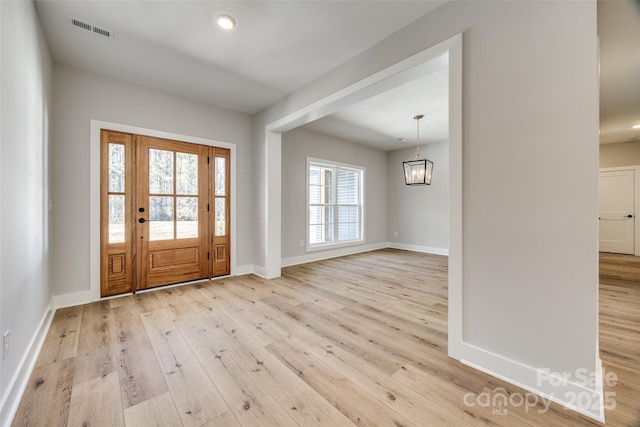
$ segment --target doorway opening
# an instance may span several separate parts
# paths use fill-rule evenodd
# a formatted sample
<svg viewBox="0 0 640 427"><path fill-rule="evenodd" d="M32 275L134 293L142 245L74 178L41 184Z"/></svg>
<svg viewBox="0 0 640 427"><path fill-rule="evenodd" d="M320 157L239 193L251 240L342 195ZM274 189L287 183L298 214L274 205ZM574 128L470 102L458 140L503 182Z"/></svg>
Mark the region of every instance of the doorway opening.
<svg viewBox="0 0 640 427"><path fill-rule="evenodd" d="M449 74L448 78L449 100L449 239L448 300L448 354L455 359L463 359L465 349L463 340L462 301L462 35L458 34L341 90L267 125L265 130L266 138L266 177L265 214L267 218L281 218L282 158L282 133L291 130L344 108L423 76L425 67L429 68L429 61L443 54L449 54ZM265 275L267 279L279 277L281 273L281 223L277 221L268 221L265 226Z"/></svg>
<svg viewBox="0 0 640 427"><path fill-rule="evenodd" d="M106 297L171 284L210 278L231 274L230 189L230 149L208 146L148 136L101 129L100 137L100 297Z"/></svg>
<svg viewBox="0 0 640 427"><path fill-rule="evenodd" d="M236 227L237 222L236 171L237 145L233 143L190 135L118 123L92 119L90 125L89 187L90 191L89 216L89 246L90 250L89 263L89 286L85 291L62 295L56 297L56 304L60 306L67 306L83 304L102 299L100 282L101 274L101 176L101 131L106 129L118 132L187 143L209 147L223 148L229 151L228 165L229 203L229 242L228 251L230 275L237 275L246 268L238 265L236 242L237 238Z"/></svg>

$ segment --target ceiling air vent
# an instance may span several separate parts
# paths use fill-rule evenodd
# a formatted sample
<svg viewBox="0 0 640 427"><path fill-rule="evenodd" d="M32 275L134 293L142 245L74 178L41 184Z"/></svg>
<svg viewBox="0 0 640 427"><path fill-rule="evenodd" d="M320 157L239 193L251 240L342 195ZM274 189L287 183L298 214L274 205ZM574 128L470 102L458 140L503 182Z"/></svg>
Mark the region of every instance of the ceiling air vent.
<svg viewBox="0 0 640 427"><path fill-rule="evenodd" d="M79 29L85 30L97 35L109 38L113 38L113 32L87 23L76 19L71 18L70 21L73 26Z"/></svg>

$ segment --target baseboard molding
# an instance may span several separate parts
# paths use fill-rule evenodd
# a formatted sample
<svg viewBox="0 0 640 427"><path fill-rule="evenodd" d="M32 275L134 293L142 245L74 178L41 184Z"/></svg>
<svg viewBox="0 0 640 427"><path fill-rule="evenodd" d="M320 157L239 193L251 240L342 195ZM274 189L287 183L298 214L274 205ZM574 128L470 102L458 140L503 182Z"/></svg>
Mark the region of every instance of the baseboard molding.
<svg viewBox="0 0 640 427"><path fill-rule="evenodd" d="M254 265L253 264L251 273L259 276L263 278L266 278L266 268L265 268L261 266Z"/></svg>
<svg viewBox="0 0 640 427"><path fill-rule="evenodd" d="M526 390L547 400L558 404L569 410L575 411L590 418L604 423L604 393L602 383L602 361L598 359L599 366L595 366L595 372L587 374L593 377L588 381L566 380L557 375L521 363L504 357L463 342L461 351L465 356L459 360L465 364L480 371ZM594 385L588 384L593 380ZM538 410L531 407L529 410ZM504 409L509 410L508 405Z"/></svg>
<svg viewBox="0 0 640 427"><path fill-rule="evenodd" d="M426 253L442 255L448 255L448 250L446 249L390 242L382 242L373 244L344 247L332 250L318 251L301 256L282 259L281 266L284 267L360 253L387 248L392 248ZM90 303L107 298L98 298L91 289L83 291L75 292L53 296L53 308L62 308ZM266 269L261 266L249 264L247 265L237 266L232 268L232 276L237 276L249 274L255 274L264 278L266 277Z"/></svg>
<svg viewBox="0 0 640 427"><path fill-rule="evenodd" d="M21 399L25 390L48 331L55 312L53 297L52 298L18 366L17 370L7 388L2 398L0 406L0 426L5 427L10 426L16 413Z"/></svg>
<svg viewBox="0 0 640 427"><path fill-rule="evenodd" d="M236 266L232 271L232 276L238 276L250 274L254 272L254 265L249 264L249 265Z"/></svg>
<svg viewBox="0 0 640 427"><path fill-rule="evenodd" d="M424 246L394 242L388 242L387 247L395 249L405 250L417 252L448 256L450 251L446 248L440 248Z"/></svg>
<svg viewBox="0 0 640 427"><path fill-rule="evenodd" d="M94 294L91 290L85 290L87 291L82 291L58 295L54 295L53 300L53 307L57 308L61 308L85 304L97 301Z"/></svg>
<svg viewBox="0 0 640 427"><path fill-rule="evenodd" d="M54 295L52 299L54 308L63 308L72 306L81 305L103 300L122 297L130 294L117 295L112 297L107 297L101 298L95 295L92 290L81 291L58 295ZM252 265L244 265L242 266L231 267L233 272L232 276L236 276L255 273L259 275L265 269ZM181 286L189 283L179 283L181 284L170 285L162 287L163 289L168 287ZM149 289L151 292L153 289Z"/></svg>
<svg viewBox="0 0 640 427"><path fill-rule="evenodd" d="M286 267L296 265L333 258L376 250L387 248L389 243L384 242L382 243L378 243L366 245L350 246L332 250L330 249L322 251L317 251L300 256L281 259L281 266Z"/></svg>

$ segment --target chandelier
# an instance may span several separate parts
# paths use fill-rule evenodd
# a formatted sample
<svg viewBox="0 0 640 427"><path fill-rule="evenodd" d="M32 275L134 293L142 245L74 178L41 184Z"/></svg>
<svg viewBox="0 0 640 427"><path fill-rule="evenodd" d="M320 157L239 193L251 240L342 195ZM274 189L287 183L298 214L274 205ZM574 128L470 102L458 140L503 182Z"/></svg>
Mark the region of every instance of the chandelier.
<svg viewBox="0 0 640 427"><path fill-rule="evenodd" d="M416 151L416 155L414 159L408 160L403 162L405 181L406 185L430 185L431 183L433 166L433 162L421 156L419 150L419 143L420 121L425 115L417 115L413 117L416 121L417 128Z"/></svg>

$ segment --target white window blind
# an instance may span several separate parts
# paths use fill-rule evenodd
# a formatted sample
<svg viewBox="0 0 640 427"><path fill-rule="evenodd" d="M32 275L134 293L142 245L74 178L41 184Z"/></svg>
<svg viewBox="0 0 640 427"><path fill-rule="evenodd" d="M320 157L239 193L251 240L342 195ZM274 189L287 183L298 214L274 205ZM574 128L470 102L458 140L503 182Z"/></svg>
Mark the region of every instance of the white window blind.
<svg viewBox="0 0 640 427"><path fill-rule="evenodd" d="M308 160L308 236L309 248L313 248L362 241L362 219L363 215L362 192L363 169L353 166L339 165L313 160Z"/></svg>

